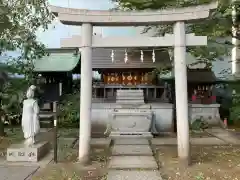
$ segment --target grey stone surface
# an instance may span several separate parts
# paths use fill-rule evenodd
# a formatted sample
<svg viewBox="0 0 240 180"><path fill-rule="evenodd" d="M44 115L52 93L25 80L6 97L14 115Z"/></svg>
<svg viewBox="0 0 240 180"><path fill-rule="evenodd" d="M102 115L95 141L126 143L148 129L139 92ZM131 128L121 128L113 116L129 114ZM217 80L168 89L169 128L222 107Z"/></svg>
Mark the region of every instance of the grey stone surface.
<svg viewBox="0 0 240 180"><path fill-rule="evenodd" d="M161 176L159 172L160 171L135 171L117 170L111 170L108 172L107 179L108 180L162 180Z"/></svg>
<svg viewBox="0 0 240 180"><path fill-rule="evenodd" d="M40 160L42 158L49 153L50 149L50 143L46 141L42 142L40 142L30 147L25 146L22 142L22 144L14 144L10 146L7 150L7 161L16 162L20 161L25 162L36 162Z"/></svg>
<svg viewBox="0 0 240 180"><path fill-rule="evenodd" d="M154 145L176 145L177 143L177 138L155 138L151 140L153 146Z"/></svg>
<svg viewBox="0 0 240 180"><path fill-rule="evenodd" d="M112 150L112 155L130 155L141 156L139 155L144 156L152 156L153 154L151 149L149 145L114 145L113 149Z"/></svg>
<svg viewBox="0 0 240 180"><path fill-rule="evenodd" d="M129 138L125 139L127 138L123 139L115 139L114 142L115 145L149 145L149 143L148 139L131 138Z"/></svg>
<svg viewBox="0 0 240 180"><path fill-rule="evenodd" d="M39 166L0 166L0 179L3 180L24 180L29 179L29 177L38 170Z"/></svg>
<svg viewBox="0 0 240 180"><path fill-rule="evenodd" d="M112 169L152 169L154 170L158 168L157 164L153 156L112 156L110 161L109 164L109 168Z"/></svg>

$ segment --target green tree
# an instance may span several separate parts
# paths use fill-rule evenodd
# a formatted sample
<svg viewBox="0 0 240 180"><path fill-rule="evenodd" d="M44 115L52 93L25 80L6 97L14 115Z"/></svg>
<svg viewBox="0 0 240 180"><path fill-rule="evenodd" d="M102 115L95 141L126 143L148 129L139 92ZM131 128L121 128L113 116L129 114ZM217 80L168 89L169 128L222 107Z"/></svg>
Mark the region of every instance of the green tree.
<svg viewBox="0 0 240 180"><path fill-rule="evenodd" d="M14 69L20 74L24 74L27 79L31 80L33 76L32 72L33 64L33 60L39 58L45 54L45 47L42 43L37 41L36 31L40 29L46 30L53 19L53 16L50 11L48 7L48 0L32 0L28 1L22 0L0 0L0 54L6 51L11 50L17 50L21 52L21 54L18 58L12 59L9 63L13 70ZM4 133L2 129L0 129L0 136ZM0 111L3 111L3 107L0 105ZM0 119L0 125L2 122ZM10 96L8 93L8 97Z"/></svg>
<svg viewBox="0 0 240 180"><path fill-rule="evenodd" d="M53 16L50 11L48 7L48 0L33 0L29 1L21 0L0 0L0 52L3 52L7 50L18 50L21 52L21 56L18 58L13 60L11 64L15 66L19 69L20 73L27 74L32 69L28 67L31 66L32 60L40 57L44 55L44 51L45 47L42 43L37 41L36 31L40 29L46 30L53 19Z"/></svg>
<svg viewBox="0 0 240 180"><path fill-rule="evenodd" d="M187 32L191 32L197 35L204 35L208 36L208 46L204 47L187 48L187 51L194 55L200 61L204 61L207 65L211 67L213 61L219 59L230 52L231 44L229 41L220 39L221 37L224 38L232 36L231 25L232 27L232 18L231 14L232 10L232 1L228 0L218 0L218 7L211 15L208 19L192 24L187 24ZM111 0L117 5L116 9L129 10L156 10L170 8L177 8L189 6L193 6L200 5L213 2L213 0L186 0L188 1L182 0ZM166 33L171 33L173 29L171 25L160 25L158 26L147 26L143 32L144 33L153 28L155 28L156 32L155 36L163 35ZM238 13L239 11L239 2L235 1L235 6ZM239 27L239 13L238 15L238 22L236 22L235 26Z"/></svg>

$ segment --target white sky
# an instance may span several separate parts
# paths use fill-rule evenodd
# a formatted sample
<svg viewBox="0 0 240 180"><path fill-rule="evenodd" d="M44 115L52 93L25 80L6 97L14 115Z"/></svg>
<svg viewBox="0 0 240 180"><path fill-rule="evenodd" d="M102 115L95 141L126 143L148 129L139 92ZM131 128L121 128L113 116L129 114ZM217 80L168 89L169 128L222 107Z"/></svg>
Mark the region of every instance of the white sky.
<svg viewBox="0 0 240 180"><path fill-rule="evenodd" d="M62 24L58 22L54 22L51 24L53 24L49 30L45 32L41 32L41 31L37 32L38 39L41 41L50 48L59 48L60 46L60 39L63 38L69 37L73 35L80 35L81 31L81 27L75 26L67 26ZM76 8L88 9L97 10L97 9L106 10L111 8L115 6L114 5L111 1L112 0L49 0L50 4L52 5L65 7ZM95 29L94 27L94 32L99 33L103 33L103 36L119 35L118 36L135 34L135 32L133 28L119 27L106 27L102 28L100 27L96 27ZM53 28L53 25L55 25L55 28Z"/></svg>

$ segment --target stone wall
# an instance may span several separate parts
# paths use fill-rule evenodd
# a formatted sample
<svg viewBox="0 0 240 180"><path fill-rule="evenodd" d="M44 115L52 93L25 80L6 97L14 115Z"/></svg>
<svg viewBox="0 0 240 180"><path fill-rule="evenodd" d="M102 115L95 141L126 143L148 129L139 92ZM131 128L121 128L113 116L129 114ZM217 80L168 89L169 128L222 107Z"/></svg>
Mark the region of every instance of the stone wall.
<svg viewBox="0 0 240 180"><path fill-rule="evenodd" d="M138 107L138 108L142 110L146 110L150 107L153 112L153 117L155 121L156 125L156 130L159 132L167 132L172 131L173 119L173 105L168 103L154 103L150 104L145 104ZM219 115L218 109L219 105L217 104L206 105L200 104L190 104L189 107L189 119L191 122L201 117L206 120L207 120L209 124L218 125ZM92 123L96 125L106 126L110 121L109 115L114 109L118 108L122 107L121 106L115 103L93 103L92 106Z"/></svg>

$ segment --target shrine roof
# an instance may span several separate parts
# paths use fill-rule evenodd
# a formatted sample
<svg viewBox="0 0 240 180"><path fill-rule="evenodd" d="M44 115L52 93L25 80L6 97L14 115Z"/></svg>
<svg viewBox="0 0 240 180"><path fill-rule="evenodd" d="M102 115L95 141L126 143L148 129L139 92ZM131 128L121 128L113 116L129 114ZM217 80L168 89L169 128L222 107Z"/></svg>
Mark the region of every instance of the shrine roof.
<svg viewBox="0 0 240 180"><path fill-rule="evenodd" d="M80 54L76 54L77 50L76 48L72 49L74 48L68 49L70 48L59 48L57 49L47 49L47 51L48 55L34 61L34 71L37 72L64 72L71 71L78 65L80 58Z"/></svg>
<svg viewBox="0 0 240 180"><path fill-rule="evenodd" d="M213 83L217 81L217 79L214 73L211 69L188 69L187 74L187 76L188 82L195 83L193 82L200 83Z"/></svg>

